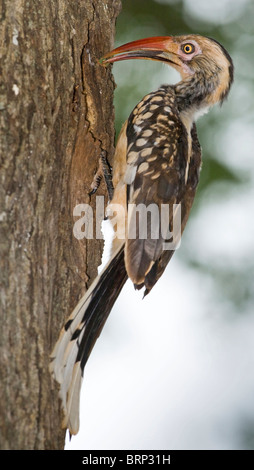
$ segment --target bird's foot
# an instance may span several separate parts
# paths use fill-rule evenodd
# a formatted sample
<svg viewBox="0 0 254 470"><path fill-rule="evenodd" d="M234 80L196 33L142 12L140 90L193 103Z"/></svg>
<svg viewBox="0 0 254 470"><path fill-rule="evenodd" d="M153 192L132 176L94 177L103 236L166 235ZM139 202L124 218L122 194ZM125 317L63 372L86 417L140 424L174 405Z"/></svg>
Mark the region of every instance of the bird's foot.
<svg viewBox="0 0 254 470"><path fill-rule="evenodd" d="M114 187L113 189L112 179L111 168L108 162L106 155L106 151L103 150L100 155L99 163L99 167L94 177L93 181L91 185L91 191L89 192L89 196L95 193L99 187L101 182L102 178L104 178L106 185L108 193L108 194L110 201L113 197Z"/></svg>

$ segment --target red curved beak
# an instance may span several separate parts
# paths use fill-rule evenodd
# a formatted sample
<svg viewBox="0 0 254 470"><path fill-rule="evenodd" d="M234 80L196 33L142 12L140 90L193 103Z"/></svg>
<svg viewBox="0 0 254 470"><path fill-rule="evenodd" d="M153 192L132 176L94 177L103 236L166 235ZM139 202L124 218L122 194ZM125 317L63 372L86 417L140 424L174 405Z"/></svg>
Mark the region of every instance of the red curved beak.
<svg viewBox="0 0 254 470"><path fill-rule="evenodd" d="M160 36L158 37L151 37L127 43L113 50L105 55L100 59L100 63L105 66L111 63L123 60L134 59L144 59L157 60L177 65L176 55L178 48L177 44L173 40L172 36Z"/></svg>

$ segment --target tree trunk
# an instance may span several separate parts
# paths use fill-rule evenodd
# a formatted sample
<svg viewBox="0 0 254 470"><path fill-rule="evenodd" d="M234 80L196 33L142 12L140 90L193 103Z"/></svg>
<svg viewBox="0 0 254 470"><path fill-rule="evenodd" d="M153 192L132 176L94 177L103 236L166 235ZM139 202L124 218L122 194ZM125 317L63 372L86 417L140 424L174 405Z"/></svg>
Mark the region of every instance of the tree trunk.
<svg viewBox="0 0 254 470"><path fill-rule="evenodd" d="M2 82L0 86L0 126L1 130L0 153L0 230L1 327L0 334L0 449L63 449L65 432L61 428L62 415L57 388L48 371L50 353L65 319L96 274L102 251L102 240L77 240L73 234L73 208L80 203L90 203L90 186L97 168L101 151L105 149L111 159L113 151L114 136L113 97L114 84L110 72L98 64L97 59L112 47L116 19L120 6L120 0L46 0L39 2L28 0L1 0L0 48ZM105 184L101 184L98 194L106 194Z"/></svg>

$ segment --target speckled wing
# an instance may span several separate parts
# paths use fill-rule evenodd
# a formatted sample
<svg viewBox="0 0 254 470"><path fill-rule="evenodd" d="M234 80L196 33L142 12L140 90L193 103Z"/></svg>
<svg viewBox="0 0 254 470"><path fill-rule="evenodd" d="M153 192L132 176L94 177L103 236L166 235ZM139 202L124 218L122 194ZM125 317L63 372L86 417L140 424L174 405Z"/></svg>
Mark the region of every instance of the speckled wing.
<svg viewBox="0 0 254 470"><path fill-rule="evenodd" d="M201 165L201 150L197 135L195 123L193 125L191 134L192 140L192 151L188 169L188 178L185 185L184 192L181 198L181 234L182 234L187 222L194 199L195 198L196 190L198 184ZM164 250L157 259L146 276L143 284L146 288L145 294L149 293L149 292L162 275L167 265L174 253L174 250Z"/></svg>
<svg viewBox="0 0 254 470"><path fill-rule="evenodd" d="M124 181L127 185L128 213L128 237L125 248L125 263L128 274L137 288L146 287L148 293L164 270L173 253L169 249L165 252L163 247L167 237L162 230L161 207L167 204L169 213L169 231L172 231L173 204L182 203L186 194L188 179L185 171L189 169L187 132L180 118L176 102L174 88L169 86L163 86L157 91L146 96L134 109L129 118L127 128L127 167ZM146 214L140 227L141 219L139 205L145 209ZM183 207L182 221L186 219L186 211L189 212L189 203L187 207ZM147 233L141 233L145 221ZM166 264L162 262L163 254Z"/></svg>

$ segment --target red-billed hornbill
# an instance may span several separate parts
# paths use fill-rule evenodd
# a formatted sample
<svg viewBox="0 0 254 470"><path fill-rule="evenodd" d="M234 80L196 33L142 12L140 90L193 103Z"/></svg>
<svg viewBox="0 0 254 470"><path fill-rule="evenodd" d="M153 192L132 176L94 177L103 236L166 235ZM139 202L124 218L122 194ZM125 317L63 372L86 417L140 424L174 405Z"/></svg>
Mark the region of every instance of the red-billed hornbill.
<svg viewBox="0 0 254 470"><path fill-rule="evenodd" d="M216 103L222 103L227 96L233 80L233 64L229 55L222 45L212 39L198 35L185 35L176 37L155 37L134 41L117 48L103 57L101 61L102 65L129 59L150 59L167 63L180 73L181 81L174 85L163 85L157 90L146 95L135 107L121 130L115 152L113 167L113 181L114 193L109 208L116 204L121 204L128 219L128 230L125 239L114 238L110 261L94 281L76 307L63 328L52 354L51 370L60 385L60 394L64 411L64 426L68 428L71 434L77 434L79 427L79 402L81 383L85 365L96 340L100 333L115 301L129 276L137 289L144 287L147 295L164 271L175 250L165 249L166 236L159 232L158 238L153 238L148 230L146 239L138 236L132 238L127 236L137 222L137 214L132 210L128 212L128 207L141 204L147 207L151 204L155 204L160 208L167 203L171 207L177 203L181 208L181 233L185 227L192 205L198 183L201 163L201 152L195 124L196 119ZM173 220L173 211L168 226L171 232ZM148 229L151 229L151 219L147 218ZM158 227L162 223L159 218Z"/></svg>

